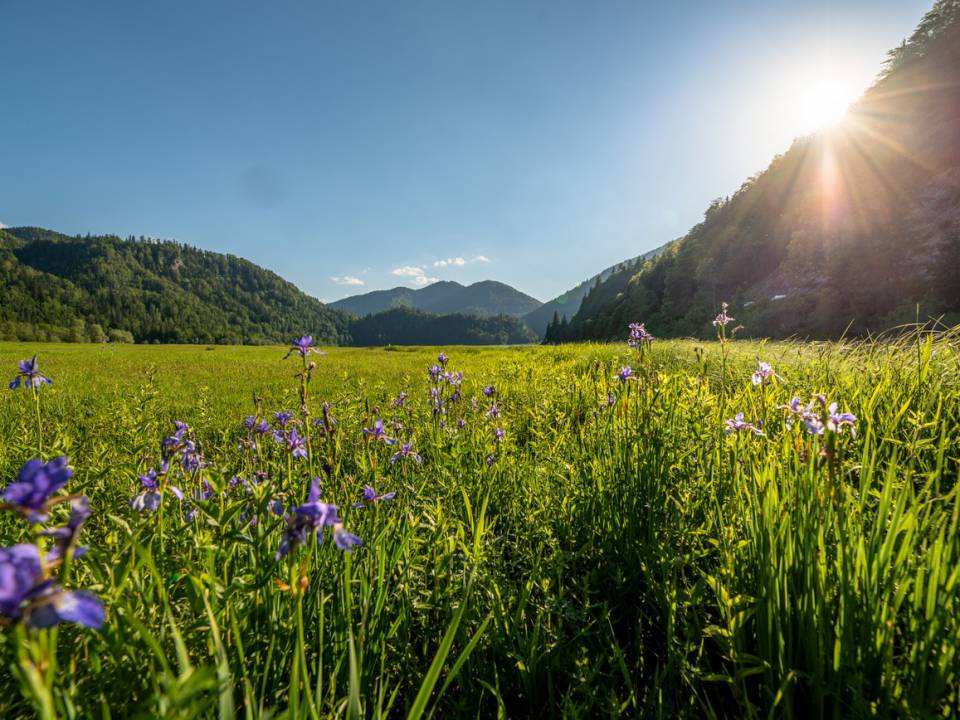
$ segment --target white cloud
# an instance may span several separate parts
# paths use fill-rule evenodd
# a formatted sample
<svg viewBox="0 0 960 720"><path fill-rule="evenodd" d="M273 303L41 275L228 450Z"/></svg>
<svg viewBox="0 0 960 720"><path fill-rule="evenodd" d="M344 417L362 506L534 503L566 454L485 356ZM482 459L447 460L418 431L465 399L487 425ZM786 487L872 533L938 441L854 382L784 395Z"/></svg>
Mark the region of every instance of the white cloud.
<svg viewBox="0 0 960 720"><path fill-rule="evenodd" d="M425 286L433 283L438 282L438 278L428 276L424 268L415 266L401 266L391 271L393 275L410 278L415 285L421 286Z"/></svg>
<svg viewBox="0 0 960 720"><path fill-rule="evenodd" d="M329 279L338 285L355 286L361 286L365 284L363 280L359 278L351 276L333 276Z"/></svg>
<svg viewBox="0 0 960 720"><path fill-rule="evenodd" d="M490 263L491 261L489 258L483 255L478 255L472 258L471 262Z"/></svg>
<svg viewBox="0 0 960 720"><path fill-rule="evenodd" d="M433 262L433 267L440 268L444 268L450 266L464 266L468 262L462 257L457 257L453 258L441 259Z"/></svg>
<svg viewBox="0 0 960 720"><path fill-rule="evenodd" d="M1 221L0 222L0 230L5 229L10 226L7 225Z"/></svg>

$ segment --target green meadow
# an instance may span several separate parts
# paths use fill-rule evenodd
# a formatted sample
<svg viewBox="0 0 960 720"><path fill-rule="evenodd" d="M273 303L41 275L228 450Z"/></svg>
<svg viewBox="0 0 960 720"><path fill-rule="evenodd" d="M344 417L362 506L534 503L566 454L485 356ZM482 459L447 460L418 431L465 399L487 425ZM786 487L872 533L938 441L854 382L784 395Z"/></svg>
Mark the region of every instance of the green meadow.
<svg viewBox="0 0 960 720"><path fill-rule="evenodd" d="M74 474L59 495L86 495L92 512L78 538L88 551L44 570L66 588L91 591L106 607L100 630L69 624L40 630L18 622L0 628L0 716L221 718L682 717L950 717L960 708L960 510L960 335L916 332L887 341L833 343L656 341L638 351L624 343L505 348L446 347L448 377L429 374L441 348L332 349L303 358L282 348L0 343L0 483L5 488L29 459L67 457ZM314 479L341 522L298 537L276 558ZM16 512L0 513L0 546L52 542ZM20 360L34 355L53 385L7 391ZM130 502L147 491L160 494L157 508L137 511ZM70 507L56 504L43 527L63 525ZM298 430L305 457L291 452L290 428ZM156 491L140 482L151 468L161 473ZM751 381L762 360L776 373ZM171 445L176 420L190 426ZM344 531L363 541L343 550ZM362 504L366 485L382 498ZM385 439L368 432L383 420Z"/></svg>

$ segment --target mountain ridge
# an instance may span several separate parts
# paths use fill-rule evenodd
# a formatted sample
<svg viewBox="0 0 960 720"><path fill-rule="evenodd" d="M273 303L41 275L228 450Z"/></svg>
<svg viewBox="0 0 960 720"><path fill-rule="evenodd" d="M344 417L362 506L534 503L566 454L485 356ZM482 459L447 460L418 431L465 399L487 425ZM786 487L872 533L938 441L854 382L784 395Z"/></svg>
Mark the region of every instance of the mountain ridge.
<svg viewBox="0 0 960 720"><path fill-rule="evenodd" d="M485 280L466 285L450 280L437 282L418 289L413 289L401 286L385 290L377 290L348 297L328 304L332 308L360 317L402 307L440 315L459 314L483 317L501 315L519 317L542 305L540 301L504 283L493 280Z"/></svg>

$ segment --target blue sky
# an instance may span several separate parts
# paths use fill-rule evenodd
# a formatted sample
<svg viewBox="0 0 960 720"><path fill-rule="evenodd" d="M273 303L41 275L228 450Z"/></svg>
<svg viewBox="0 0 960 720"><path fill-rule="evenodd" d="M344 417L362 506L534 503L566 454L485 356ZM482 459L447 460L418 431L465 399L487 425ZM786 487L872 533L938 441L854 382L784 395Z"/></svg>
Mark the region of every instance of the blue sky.
<svg viewBox="0 0 960 720"><path fill-rule="evenodd" d="M439 278L465 282L497 278L545 301L604 267L680 236L699 219L711 199L731 193L746 179L871 82L888 50L910 34L932 0L641 2L543 0L536 2L205 2L5 2L0 9L0 85L5 103L0 118L0 223L49 227L69 233L113 233L163 237L250 258L324 300L402 284L413 287Z"/></svg>

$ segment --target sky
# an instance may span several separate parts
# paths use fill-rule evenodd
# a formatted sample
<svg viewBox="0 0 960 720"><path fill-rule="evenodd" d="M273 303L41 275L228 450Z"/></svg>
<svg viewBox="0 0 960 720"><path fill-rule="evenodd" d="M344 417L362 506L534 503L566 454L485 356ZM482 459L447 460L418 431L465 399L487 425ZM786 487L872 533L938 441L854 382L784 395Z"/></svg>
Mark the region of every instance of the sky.
<svg viewBox="0 0 960 720"><path fill-rule="evenodd" d="M730 194L801 136L834 119L875 78L887 51L910 34L933 0L748 0L651 2L603 0L381 2L257 1L83 2L0 2L0 94L0 224L41 226L65 232L160 237L249 258L325 301L399 285L418 287L437 280L500 280L546 301L604 268L681 236L701 218L711 199Z"/></svg>

